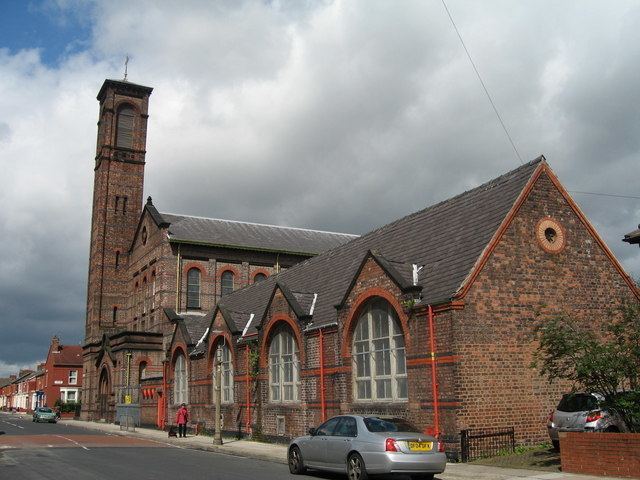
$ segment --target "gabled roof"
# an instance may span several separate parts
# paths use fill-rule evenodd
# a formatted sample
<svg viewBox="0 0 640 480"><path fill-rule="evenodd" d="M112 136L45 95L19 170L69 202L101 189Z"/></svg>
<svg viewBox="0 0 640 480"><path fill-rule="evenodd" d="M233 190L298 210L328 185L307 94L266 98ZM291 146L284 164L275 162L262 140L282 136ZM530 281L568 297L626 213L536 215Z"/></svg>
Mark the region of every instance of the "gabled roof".
<svg viewBox="0 0 640 480"><path fill-rule="evenodd" d="M417 287L422 287L423 300L427 305L450 301L460 289L527 184L544 161L542 156L529 163L471 190L400 219L313 258L309 259L263 281L237 291L221 300L220 305L233 311L252 312L261 320L276 283L286 285L290 291L318 293L312 322L315 326L334 322L336 317L335 305L342 301L365 257L371 252L378 263L402 287L411 283L410 265L424 266L419 275Z"/></svg>
<svg viewBox="0 0 640 480"><path fill-rule="evenodd" d="M232 248L309 255L315 255L357 238L355 235L262 224L162 213L160 218L170 226L168 232L170 241L180 243L191 243Z"/></svg>
<svg viewBox="0 0 640 480"><path fill-rule="evenodd" d="M200 347L205 343L199 341L203 339L211 324L214 310L206 314L194 313L185 313L177 314L173 309L165 308L165 313L170 320L178 325L181 330L190 355L204 353ZM172 340L172 344L175 338L175 332Z"/></svg>
<svg viewBox="0 0 640 480"><path fill-rule="evenodd" d="M82 347L78 345L60 345L59 350L61 351L58 353L52 353L53 357L53 366L77 366L82 365L83 361L82 356Z"/></svg>

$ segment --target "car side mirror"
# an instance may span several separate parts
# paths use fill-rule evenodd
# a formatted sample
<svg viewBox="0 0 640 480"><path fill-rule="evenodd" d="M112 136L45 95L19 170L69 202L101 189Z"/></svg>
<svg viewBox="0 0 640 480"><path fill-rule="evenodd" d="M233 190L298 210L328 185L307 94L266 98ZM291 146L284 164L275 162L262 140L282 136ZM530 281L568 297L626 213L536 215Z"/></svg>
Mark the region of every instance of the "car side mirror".
<svg viewBox="0 0 640 480"><path fill-rule="evenodd" d="M309 428L308 432L311 436L315 436L317 431L316 428Z"/></svg>

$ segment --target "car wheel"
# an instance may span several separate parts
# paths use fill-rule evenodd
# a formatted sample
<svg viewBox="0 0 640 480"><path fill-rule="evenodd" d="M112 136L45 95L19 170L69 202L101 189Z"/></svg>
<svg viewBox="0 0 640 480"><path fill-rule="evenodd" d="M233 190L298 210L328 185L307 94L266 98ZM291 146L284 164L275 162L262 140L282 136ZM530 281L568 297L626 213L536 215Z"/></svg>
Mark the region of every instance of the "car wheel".
<svg viewBox="0 0 640 480"><path fill-rule="evenodd" d="M297 446L293 446L289 451L288 456L288 462L290 473L295 474L301 474L303 473L307 470L305 469L301 453Z"/></svg>
<svg viewBox="0 0 640 480"><path fill-rule="evenodd" d="M413 480L433 480L434 478L434 474L432 473L428 474L418 474L412 475L409 477Z"/></svg>
<svg viewBox="0 0 640 480"><path fill-rule="evenodd" d="M559 440L552 440L553 450L558 451L560 450L560 444Z"/></svg>
<svg viewBox="0 0 640 480"><path fill-rule="evenodd" d="M364 462L361 456L357 453L353 453L348 457L347 464L347 473L349 480L367 480L368 476Z"/></svg>

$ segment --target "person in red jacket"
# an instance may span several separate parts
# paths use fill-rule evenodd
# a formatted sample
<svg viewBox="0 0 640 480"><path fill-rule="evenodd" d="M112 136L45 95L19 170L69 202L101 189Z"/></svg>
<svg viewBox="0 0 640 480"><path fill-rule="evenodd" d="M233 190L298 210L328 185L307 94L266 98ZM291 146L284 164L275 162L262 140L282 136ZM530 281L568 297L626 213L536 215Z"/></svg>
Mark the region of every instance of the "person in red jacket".
<svg viewBox="0 0 640 480"><path fill-rule="evenodd" d="M188 411L186 407L185 403L182 403L176 414L176 422L178 426L178 436L183 438L186 437L186 426L188 421L189 415Z"/></svg>

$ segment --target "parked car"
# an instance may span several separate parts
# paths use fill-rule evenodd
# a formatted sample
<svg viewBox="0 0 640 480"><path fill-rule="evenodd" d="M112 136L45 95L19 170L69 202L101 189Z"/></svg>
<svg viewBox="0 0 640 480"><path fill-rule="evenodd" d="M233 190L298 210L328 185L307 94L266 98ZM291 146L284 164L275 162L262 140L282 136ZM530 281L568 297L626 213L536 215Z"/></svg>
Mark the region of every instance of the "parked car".
<svg viewBox="0 0 640 480"><path fill-rule="evenodd" d="M604 397L595 393L570 393L564 395L555 410L550 412L547 424L548 433L555 449L559 450L559 432L578 432L587 431L610 432L626 432L627 428L620 417L601 408Z"/></svg>
<svg viewBox="0 0 640 480"><path fill-rule="evenodd" d="M429 479L445 470L446 460L443 443L438 441L435 437L423 433L404 419L374 416L342 415L330 419L318 427L309 429L309 435L296 438L291 441L288 450L288 461L290 472L294 474L304 473L307 468L346 473L350 480L366 480L370 474L404 474L416 479Z"/></svg>
<svg viewBox="0 0 640 480"><path fill-rule="evenodd" d="M32 422L45 422L56 423L57 421L56 413L52 409L48 407L39 407L34 410L33 415Z"/></svg>

